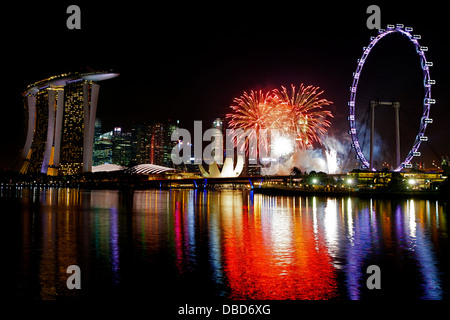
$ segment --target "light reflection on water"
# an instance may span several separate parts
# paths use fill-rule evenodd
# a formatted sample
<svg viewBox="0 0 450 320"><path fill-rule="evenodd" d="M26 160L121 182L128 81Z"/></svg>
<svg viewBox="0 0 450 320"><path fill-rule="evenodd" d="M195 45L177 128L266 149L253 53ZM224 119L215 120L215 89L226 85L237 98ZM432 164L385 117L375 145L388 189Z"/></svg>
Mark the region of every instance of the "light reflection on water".
<svg viewBox="0 0 450 320"><path fill-rule="evenodd" d="M387 200L344 198L267 196L244 191L151 190L130 192L59 189L31 190L23 189L18 196L21 202L20 237L22 248L18 261L18 295L43 299L70 298L90 298L96 294L114 294L126 296L145 283L164 287L166 283L177 286L179 292L196 295L198 291L207 294L235 299L361 299L374 294L365 287L367 266L378 264L382 271L382 296L393 297L400 295L424 299L441 299L449 296L446 272L448 251L446 214L442 204L434 200ZM79 265L82 271L82 290L69 291L66 287L66 267L72 264Z"/></svg>

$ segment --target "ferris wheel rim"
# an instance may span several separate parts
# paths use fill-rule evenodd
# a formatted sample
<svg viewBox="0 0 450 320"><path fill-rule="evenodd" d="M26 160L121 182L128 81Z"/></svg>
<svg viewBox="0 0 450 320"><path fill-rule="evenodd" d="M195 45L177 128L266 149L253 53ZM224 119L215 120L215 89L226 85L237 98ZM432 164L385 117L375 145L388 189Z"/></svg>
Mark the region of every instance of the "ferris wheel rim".
<svg viewBox="0 0 450 320"><path fill-rule="evenodd" d="M425 131L428 124L433 122L429 117L431 106L435 101L431 96L431 86L435 84L435 80L431 80L429 69L433 64L426 59L425 53L429 48L420 45L418 41L421 37L412 33L413 29L410 27L405 27L401 24L396 25L387 25L387 29L379 29L377 37L372 37L368 47L363 47L363 55L356 61L358 62L356 70L353 74L352 86L350 88L349 115L348 119L350 125L350 129L349 133L352 138L352 146L356 151L357 159L361 161L364 167L374 171L374 168L370 168L370 164L362 151L357 135L355 112L356 108L356 97L359 80L364 64L372 49L381 39L390 34L399 33L407 37L413 44L420 59L423 75L423 85L424 89L423 110L419 131L416 137L413 145L406 157L397 167L394 171L399 171L406 167L410 167L410 163L413 157L420 155L419 148L422 142L428 139L425 135Z"/></svg>

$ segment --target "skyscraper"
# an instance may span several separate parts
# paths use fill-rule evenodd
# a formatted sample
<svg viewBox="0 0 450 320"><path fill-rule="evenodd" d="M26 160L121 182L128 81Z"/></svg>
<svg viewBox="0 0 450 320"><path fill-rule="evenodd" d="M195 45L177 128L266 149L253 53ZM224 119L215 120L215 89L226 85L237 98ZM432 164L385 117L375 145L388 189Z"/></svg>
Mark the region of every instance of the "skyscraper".
<svg viewBox="0 0 450 320"><path fill-rule="evenodd" d="M173 132L178 129L179 125L179 120L174 121L170 119L166 123L165 139L164 162L163 166L169 167L173 167L174 165L172 161L171 152L172 154L172 149L177 145L178 141L172 141L171 138Z"/></svg>
<svg viewBox="0 0 450 320"><path fill-rule="evenodd" d="M132 161L132 150L133 144L132 137L132 133L123 131L121 127L115 127L113 131L112 146L112 163L118 165L129 166Z"/></svg>
<svg viewBox="0 0 450 320"><path fill-rule="evenodd" d="M146 163L159 165L169 167L173 166L171 155L172 148L178 143L171 141L172 132L178 129L179 121L173 121L169 119L165 122L141 123L133 123L132 132L132 142L133 146L132 157L132 161L137 164L144 164Z"/></svg>
<svg viewBox="0 0 450 320"><path fill-rule="evenodd" d="M149 128L151 134L151 138L149 146L150 152L150 163L158 165L164 165L165 153L165 141L166 143L165 136L165 132L166 128L164 123L152 123Z"/></svg>
<svg viewBox="0 0 450 320"><path fill-rule="evenodd" d="M132 126L132 141L133 145L132 152L132 162L136 164L142 164L149 163L149 150L148 145L151 140L151 134L147 124L143 123L134 122Z"/></svg>
<svg viewBox="0 0 450 320"><path fill-rule="evenodd" d="M92 171L92 160L94 133L94 128L99 90L99 86L97 82L116 77L118 73L92 72L90 73L71 73L54 76L29 85L23 94L26 117L26 123L27 133L25 145L22 153L23 161L20 171L22 173L42 173L50 175L69 175Z"/></svg>
<svg viewBox="0 0 450 320"><path fill-rule="evenodd" d="M93 166L96 166L104 164L112 164L113 136L113 130L108 132L104 133L97 136L94 142L93 155Z"/></svg>

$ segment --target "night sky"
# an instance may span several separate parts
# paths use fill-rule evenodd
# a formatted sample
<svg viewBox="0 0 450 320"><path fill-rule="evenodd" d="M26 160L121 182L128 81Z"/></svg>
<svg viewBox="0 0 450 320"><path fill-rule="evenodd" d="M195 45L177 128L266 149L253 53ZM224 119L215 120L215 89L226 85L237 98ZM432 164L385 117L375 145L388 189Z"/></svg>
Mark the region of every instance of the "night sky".
<svg viewBox="0 0 450 320"><path fill-rule="evenodd" d="M59 1L53 4L46 2L32 4L16 3L8 5L2 16L2 77L0 167L7 169L12 165L24 143L24 113L21 93L27 85L50 76L71 71L84 71L88 68L120 72L120 77L101 82L97 116L102 119L104 132L115 126L130 128L132 121L163 121L168 118L181 120L181 127L191 128L194 120L202 120L204 127L209 126L216 117L223 117L234 98L251 89L269 89L303 83L319 86L325 91L323 97L334 102L331 133L340 137L348 131L347 123L349 92L357 60L362 54L362 49L377 32L366 27L368 1L355 4L313 2L307 6L302 2L256 2L252 5L232 4L228 2L185 2L181 5L170 2L156 5L152 2L136 3L117 1L103 3ZM432 88L432 95L437 101L430 112L434 122L426 131L430 141L421 145L423 157L418 160L429 161L450 153L449 134L449 93L450 50L445 2L425 2L377 3L381 9L381 25L401 23L414 28L414 33L422 35L421 45L429 47L426 58L434 63L430 73L437 84ZM384 98L384 95L413 97L422 86L419 59L406 39L406 45L381 40L379 57L374 50L372 67L369 55L366 70L374 70L361 80L362 97ZM66 26L66 8L71 4L78 4L81 9L81 30L68 30ZM386 60L390 51L405 64L397 68ZM394 89L387 93L381 91L379 83Z"/></svg>

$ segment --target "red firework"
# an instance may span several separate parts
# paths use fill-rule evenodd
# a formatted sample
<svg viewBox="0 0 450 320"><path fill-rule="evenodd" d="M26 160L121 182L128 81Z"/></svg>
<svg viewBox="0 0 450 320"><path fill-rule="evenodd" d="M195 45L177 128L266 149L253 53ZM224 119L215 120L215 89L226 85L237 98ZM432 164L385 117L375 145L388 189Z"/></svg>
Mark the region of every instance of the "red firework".
<svg viewBox="0 0 450 320"><path fill-rule="evenodd" d="M225 116L229 121L229 127L234 130L241 129L244 131L251 129L250 134L246 133L246 139L256 138L258 142L267 130L277 129L287 135L294 136L296 141L296 147L303 148L309 147L315 142L321 143L320 137L326 133L331 122L326 117L333 117L332 112L323 108L333 103L328 100L320 97L323 92L319 87L300 85L298 92L293 84L289 90L283 86L281 90L275 89L265 93L261 91L250 91L250 95L246 92L240 97L234 99L231 106L232 112ZM267 147L267 139L264 139L263 144L258 144Z"/></svg>
<svg viewBox="0 0 450 320"><path fill-rule="evenodd" d="M232 134L236 134L236 138L240 139L244 138L246 140L258 141L258 146L263 146L267 147L267 139L263 139L261 138L268 129L272 128L274 120L279 112L278 101L272 90L263 94L262 90L256 91L251 90L249 95L246 91L241 97L233 99L233 103L230 107L233 112L225 115L229 122L229 127L233 130ZM245 143L243 143L241 148L245 148Z"/></svg>
<svg viewBox="0 0 450 320"><path fill-rule="evenodd" d="M285 110L282 113L283 116L275 127L278 127L288 134L294 135L296 142L299 147L307 147L311 145L315 142L321 143L320 137L324 135L331 123L326 117L333 117L331 111L322 109L325 106L332 105L331 101L319 97L323 92L319 87L309 86L305 87L302 83L298 92L293 84L290 90L282 86L282 90L273 90L278 101L278 106Z"/></svg>

